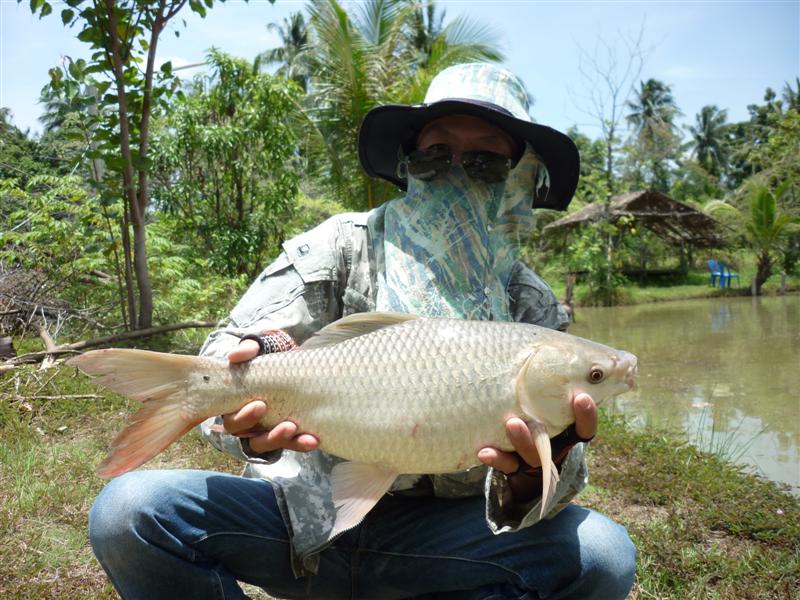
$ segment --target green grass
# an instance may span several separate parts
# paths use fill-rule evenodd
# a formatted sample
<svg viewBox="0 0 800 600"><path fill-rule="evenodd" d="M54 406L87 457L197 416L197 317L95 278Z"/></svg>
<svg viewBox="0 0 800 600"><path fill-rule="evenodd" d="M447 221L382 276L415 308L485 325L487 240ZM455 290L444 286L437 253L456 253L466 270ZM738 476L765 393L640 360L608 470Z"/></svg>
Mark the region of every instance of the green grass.
<svg viewBox="0 0 800 600"><path fill-rule="evenodd" d="M604 512L627 527L638 549L637 580L632 598L731 598L795 598L800 585L800 502L780 486L744 473L715 455L703 453L670 434L653 431L635 432L620 418L602 414L600 430L589 459L593 485L579 497L579 503Z"/></svg>
<svg viewBox="0 0 800 600"><path fill-rule="evenodd" d="M753 268L747 266L740 274L740 286L733 282L734 287L727 290L709 286L708 271L698 270L691 271L684 276L665 280L651 280L643 283L631 282L621 287L619 304L636 304L715 297L741 296L749 294L749 288L753 275ZM550 284L558 298L563 300L565 293L565 285L563 276L545 273L544 278ZM588 287L579 281L574 288L574 301L577 306L592 304L588 295ZM776 295L780 288L780 273L775 273L762 287L762 295ZM791 294L800 291L800 276L787 276L787 289Z"/></svg>
<svg viewBox="0 0 800 600"><path fill-rule="evenodd" d="M57 367L43 372L26 366L12 374L0 375L0 531L4 532L0 540L0 598L117 598L104 574L94 559L87 540L87 513L94 499L104 482L93 471L103 458L115 433L121 429L127 415L133 412L133 404L96 388L71 368ZM196 467L238 472L239 467L234 460L213 450L193 432L150 463L149 467Z"/></svg>
<svg viewBox="0 0 800 600"><path fill-rule="evenodd" d="M639 550L637 579L632 598L792 598L800 583L800 502L780 487L743 473L714 455L704 454L667 433L631 431L621 419L602 416L600 432L590 453L592 484L576 501L606 513L627 527ZM58 367L43 372L27 367L0 377L0 529L0 598L112 598L116 597L90 551L86 532L88 509L104 483L93 471L134 405L98 389L70 368ZM213 450L193 432L148 464L148 468L204 468L238 473L240 467L234 460Z"/></svg>

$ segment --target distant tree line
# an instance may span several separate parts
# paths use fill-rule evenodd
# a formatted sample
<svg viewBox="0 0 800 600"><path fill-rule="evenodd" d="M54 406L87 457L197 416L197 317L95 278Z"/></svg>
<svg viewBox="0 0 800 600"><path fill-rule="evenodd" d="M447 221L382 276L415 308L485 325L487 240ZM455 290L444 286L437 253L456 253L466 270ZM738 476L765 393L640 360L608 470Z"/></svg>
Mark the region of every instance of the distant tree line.
<svg viewBox="0 0 800 600"><path fill-rule="evenodd" d="M503 61L494 29L463 17L450 20L435 2L412 0L371 0L345 6L334 0L309 0L304 10L268 27L282 42L250 59L232 57L217 49L209 49L202 74L182 81L169 61L156 69L156 48L168 24L188 9L203 16L213 8L212 0L69 0L59 16L92 51L90 60L68 58L51 69L41 95L43 134L34 137L14 126L8 108L0 109L0 260L5 268L34 270L57 284L52 293L92 313L94 322L136 329L171 320L220 316L229 309L231 299L279 252L281 241L335 212L373 208L398 193L388 183L367 177L359 167L356 149L357 130L366 112L380 103L420 103L431 79L444 68L465 61ZM757 183L773 199L778 213L796 214L800 127L800 80L785 84L780 95L768 89L763 104L749 106L750 119L729 124L726 112L715 105L705 106L685 132L675 122L681 114L668 83L653 79L639 80L637 76L614 87L616 125L594 140L574 128L569 131L582 153L581 180L574 206L607 201L615 194L641 188L657 189L701 207L720 201L744 214ZM789 224L775 240L771 265L798 243ZM582 241L584 250L629 234L621 231ZM47 0L32 0L31 11L45 17L54 9ZM607 274L619 258L607 253L597 268ZM541 256L552 259L551 245L541 244ZM731 243L747 243L744 229Z"/></svg>

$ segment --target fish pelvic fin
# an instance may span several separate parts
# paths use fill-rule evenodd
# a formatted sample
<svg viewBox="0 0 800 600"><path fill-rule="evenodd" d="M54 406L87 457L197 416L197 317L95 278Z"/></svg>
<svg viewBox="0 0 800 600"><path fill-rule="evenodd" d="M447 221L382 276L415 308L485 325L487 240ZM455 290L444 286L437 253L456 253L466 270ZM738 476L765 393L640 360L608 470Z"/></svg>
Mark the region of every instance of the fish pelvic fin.
<svg viewBox="0 0 800 600"><path fill-rule="evenodd" d="M553 499L555 495L557 484L560 479L557 469L552 459L552 453L550 441L546 426L538 421L534 420L527 423L531 432L532 438L541 462L542 474L542 492L540 513L539 518L542 519L547 514L551 507Z"/></svg>
<svg viewBox="0 0 800 600"><path fill-rule="evenodd" d="M98 474L104 477L115 477L138 467L156 455L204 420L203 416L187 416L184 408L186 397L187 379L200 360L196 357L127 349L105 349L91 351L69 360L67 364L78 368L89 376L98 384L132 399L143 402L144 406L131 417L128 425L112 442L110 453L98 468Z"/></svg>
<svg viewBox="0 0 800 600"><path fill-rule="evenodd" d="M334 527L331 533L331 538L358 525L389 489L397 477L397 472L378 465L352 462L343 462L334 466L331 480L333 501L336 512Z"/></svg>

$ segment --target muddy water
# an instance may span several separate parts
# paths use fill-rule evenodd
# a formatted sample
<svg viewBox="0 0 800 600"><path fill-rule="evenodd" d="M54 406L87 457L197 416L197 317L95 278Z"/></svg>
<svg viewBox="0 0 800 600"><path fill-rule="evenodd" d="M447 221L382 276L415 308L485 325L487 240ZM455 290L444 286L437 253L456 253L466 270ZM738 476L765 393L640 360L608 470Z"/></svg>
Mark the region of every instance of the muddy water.
<svg viewBox="0 0 800 600"><path fill-rule="evenodd" d="M570 332L636 353L640 361L639 389L616 398L611 407L612 412L623 412L634 425L643 427L648 424L679 429L688 440L704 449L716 451L769 479L790 484L795 495L800 495L800 318L800 295L784 297L698 300L609 308L580 308Z"/></svg>

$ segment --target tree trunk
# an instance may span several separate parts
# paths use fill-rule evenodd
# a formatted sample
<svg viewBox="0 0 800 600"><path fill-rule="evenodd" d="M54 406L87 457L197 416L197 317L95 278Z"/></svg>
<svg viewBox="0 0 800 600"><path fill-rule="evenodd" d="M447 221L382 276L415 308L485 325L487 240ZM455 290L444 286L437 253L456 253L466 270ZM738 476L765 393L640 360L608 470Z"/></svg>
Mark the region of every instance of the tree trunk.
<svg viewBox="0 0 800 600"><path fill-rule="evenodd" d="M138 253L143 244L144 216L140 209L133 179L134 171L130 140L130 126L122 59L122 50L119 38L119 25L117 17L115 0L105 0L108 23L108 33L112 45L111 58L116 84L119 107L120 148L123 160L122 176L123 180L123 193L134 232L133 259L139 290L140 304L144 297L142 289L143 283L149 288L149 279L146 272L146 259L142 270L142 257ZM123 229L123 238L126 243L126 282L128 286L129 311L132 325L139 326L143 321L149 321L150 315L142 315L144 308L140 305L140 316L136 320L136 308L132 305L133 283L130 278L129 238L128 240L127 222ZM143 270L145 277L144 282L138 278Z"/></svg>
<svg viewBox="0 0 800 600"><path fill-rule="evenodd" d="M761 288L771 275L772 261L771 257L767 252L763 252L758 258L757 269L753 282L751 293L755 296L761 296Z"/></svg>

